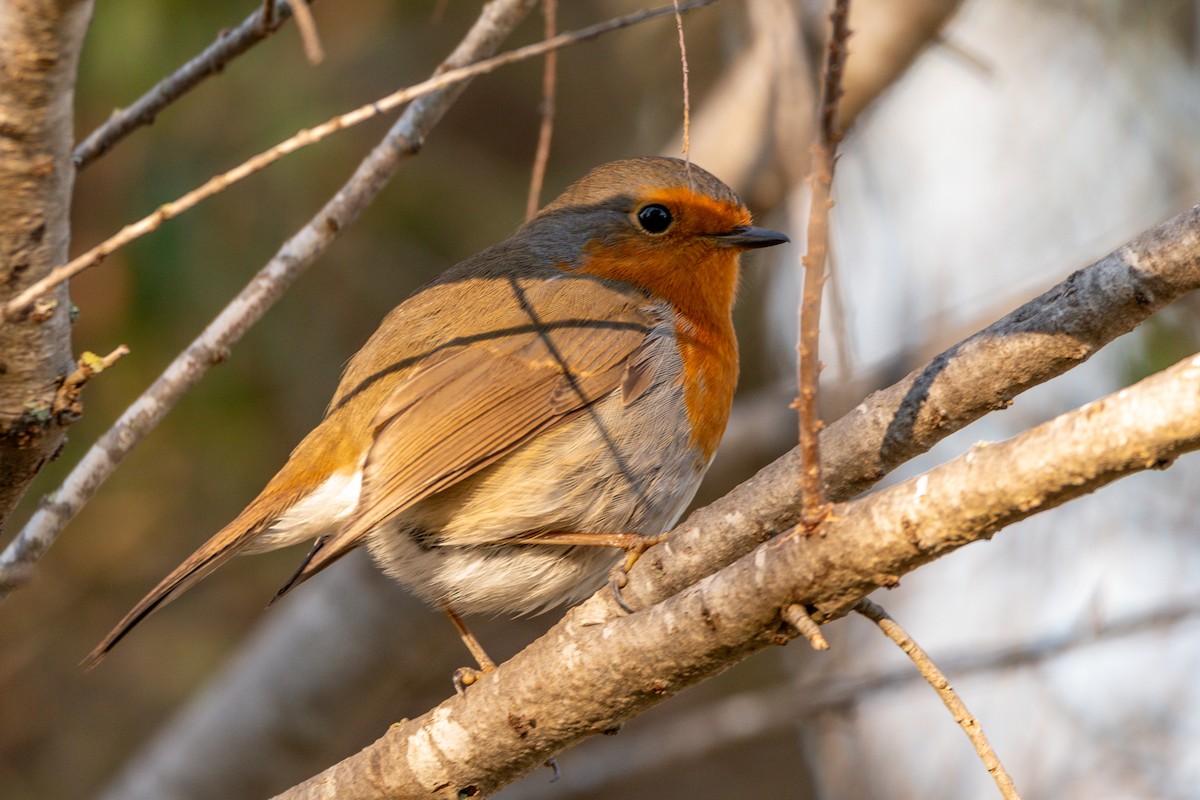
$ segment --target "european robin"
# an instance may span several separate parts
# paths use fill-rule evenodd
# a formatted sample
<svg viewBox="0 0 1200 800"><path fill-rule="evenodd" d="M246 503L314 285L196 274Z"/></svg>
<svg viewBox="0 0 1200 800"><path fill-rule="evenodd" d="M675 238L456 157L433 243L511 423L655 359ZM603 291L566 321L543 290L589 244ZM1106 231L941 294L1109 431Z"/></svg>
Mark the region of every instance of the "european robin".
<svg viewBox="0 0 1200 800"><path fill-rule="evenodd" d="M742 251L788 242L784 234L751 226L751 215L733 191L708 172L674 158L641 158L608 163L589 172L506 240L454 266L394 309L349 364L322 421L295 449L284 466L245 509L151 590L91 653L85 663L95 664L138 623L236 554L260 552L315 539L316 544L282 592L308 578L364 543L382 569L419 597L447 611L484 670L493 665L457 617L461 613L529 613L583 598L595 590L616 560L612 547L636 555L676 522L697 489L726 427L738 373L738 351L731 315Z"/></svg>

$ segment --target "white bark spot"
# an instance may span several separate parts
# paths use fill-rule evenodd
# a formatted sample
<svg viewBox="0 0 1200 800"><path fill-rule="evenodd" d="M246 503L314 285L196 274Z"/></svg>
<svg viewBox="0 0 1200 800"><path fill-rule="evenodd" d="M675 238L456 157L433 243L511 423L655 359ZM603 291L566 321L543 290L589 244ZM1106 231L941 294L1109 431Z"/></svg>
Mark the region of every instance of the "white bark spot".
<svg viewBox="0 0 1200 800"><path fill-rule="evenodd" d="M449 709L440 709L435 711L429 727L434 743L441 751L445 758L457 764L467 763L474 757L474 752L467 729L453 720Z"/></svg>
<svg viewBox="0 0 1200 800"><path fill-rule="evenodd" d="M430 721L410 737L406 753L406 760L416 779L424 787L430 791L449 782L449 772L446 766L447 761L459 764L466 763L474 754L465 728L452 720L448 708L435 711Z"/></svg>
<svg viewBox="0 0 1200 800"><path fill-rule="evenodd" d="M406 760L417 781L430 792L436 787L448 783L449 775L433 742L431 734L428 729L423 727L410 737L406 751Z"/></svg>
<svg viewBox="0 0 1200 800"><path fill-rule="evenodd" d="M581 655L579 648L574 642L568 642L562 652L563 663L568 671L574 670L578 666Z"/></svg>

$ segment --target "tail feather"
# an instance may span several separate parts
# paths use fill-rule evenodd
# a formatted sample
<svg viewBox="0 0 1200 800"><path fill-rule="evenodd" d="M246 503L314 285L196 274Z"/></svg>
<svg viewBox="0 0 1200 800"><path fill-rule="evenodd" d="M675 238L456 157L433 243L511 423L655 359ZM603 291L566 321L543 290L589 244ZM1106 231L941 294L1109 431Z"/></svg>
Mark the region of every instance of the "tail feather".
<svg viewBox="0 0 1200 800"><path fill-rule="evenodd" d="M86 670L96 666L121 639L135 626L205 577L245 547L259 531L260 526L245 527L236 521L216 534L178 566L133 607L81 663Z"/></svg>

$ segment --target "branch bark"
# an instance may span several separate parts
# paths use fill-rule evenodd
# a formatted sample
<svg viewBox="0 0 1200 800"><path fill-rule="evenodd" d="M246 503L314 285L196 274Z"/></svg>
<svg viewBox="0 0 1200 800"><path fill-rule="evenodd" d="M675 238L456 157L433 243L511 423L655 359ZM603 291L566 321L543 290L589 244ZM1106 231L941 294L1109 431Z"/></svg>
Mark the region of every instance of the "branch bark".
<svg viewBox="0 0 1200 800"><path fill-rule="evenodd" d="M398 723L370 747L280 796L278 800L367 800L400 796L465 797L486 796L541 764L547 757L590 736L609 730L687 687L716 674L763 647L788 640L780 610L795 601L815 610L817 619L827 621L849 612L869 592L970 542L988 538L1007 525L1070 500L1135 471L1166 467L1179 455L1200 447L1200 356L1194 356L1135 385L999 444L981 446L923 475L834 509L820 536L807 537L795 532L779 537L674 596L631 616L619 616L612 595L604 590L570 612L550 632L470 688L415 720Z"/></svg>
<svg viewBox="0 0 1200 800"><path fill-rule="evenodd" d="M32 0L0 6L0 137L0 301L4 301L66 259L69 242L69 206L74 177L71 155L74 90L78 60L92 9L91 0ZM65 425L51 411L58 384L74 367L71 355L69 297L66 285L47 296L29 320L0 330L0 529L35 475L63 444Z"/></svg>

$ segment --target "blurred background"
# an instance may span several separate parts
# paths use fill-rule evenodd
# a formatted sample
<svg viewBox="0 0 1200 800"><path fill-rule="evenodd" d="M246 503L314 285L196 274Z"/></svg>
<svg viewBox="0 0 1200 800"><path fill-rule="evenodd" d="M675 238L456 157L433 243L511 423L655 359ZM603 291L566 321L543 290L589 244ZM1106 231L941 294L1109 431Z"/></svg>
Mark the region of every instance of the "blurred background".
<svg viewBox="0 0 1200 800"><path fill-rule="evenodd" d="M378 576L364 559L347 559L267 613L262 608L302 555L298 550L236 560L146 624L90 674L77 663L135 600L251 499L320 416L344 364L390 308L435 273L510 234L522 219L539 120L542 62L530 60L477 80L378 200L124 463L41 562L36 579L0 606L0 798L259 798L278 792L376 739L391 721L420 714L451 692L449 673L467 659L451 626ZM1200 197L1200 4L1194 0L912 0L856 0L844 115L849 126L835 189L835 273L825 306L823 414L833 420L864 397ZM1200 466L1195 456L1038 517L923 569L878 599L945 668L1027 798L1194 798L1200 782L1200 548L1196 519ZM763 653L606 736L559 756L561 781L539 771L502 793L506 797L982 798L996 796L991 780L936 697L870 624L850 617L828 627L832 651L816 655L800 644ZM686 16L694 160L738 189L762 224L791 232L797 246L749 256L737 319L745 364L734 419L698 502L716 498L793 445L795 290L807 206L804 179L826 4L801 0L731 0ZM74 205L74 253L288 135L426 77L477 17L479 2L360 0L313 5L327 61L309 66L292 24L229 66L79 174ZM390 123L380 119L306 149L164 226L73 282L75 349L106 353L125 342L133 353L91 384L64 455L41 474L4 542L95 439L345 179ZM561 51L554 137L543 203L596 163L646 153L680 154L682 99L677 34L670 17ZM98 5L81 66L75 107L79 139L255 9L250 0L108 0ZM888 480L930 468L983 439L1005 438L1147 375L1199 349L1198 302L1188 298L1084 365L962 432ZM558 618L558 612L526 621L482 620L473 627L495 656L510 656ZM575 28L646 5L630 0L560 3L560 28ZM532 14L509 45L540 39L542 20Z"/></svg>

